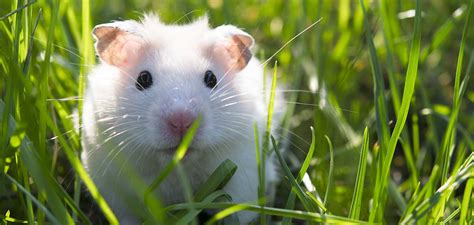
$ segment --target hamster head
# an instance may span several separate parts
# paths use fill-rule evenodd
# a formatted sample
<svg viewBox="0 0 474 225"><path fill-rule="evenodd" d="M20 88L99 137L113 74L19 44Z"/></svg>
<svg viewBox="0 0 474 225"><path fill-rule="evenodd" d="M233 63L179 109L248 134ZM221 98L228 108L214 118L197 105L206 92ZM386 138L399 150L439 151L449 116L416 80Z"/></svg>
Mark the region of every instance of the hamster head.
<svg viewBox="0 0 474 225"><path fill-rule="evenodd" d="M111 138L120 137L121 144L156 152L172 152L180 143L183 136L198 116L202 115L202 121L191 145L191 151L198 151L237 142L243 130L251 128L254 119L255 101L250 100L239 82L239 76L262 76L258 63L251 63L252 57L250 48L253 44L253 37L232 25L225 25L212 29L208 27L207 17L186 25L164 25L156 16L148 15L141 22L133 21L121 21L96 26L93 31L96 52L102 63L93 75L91 83L104 83L91 88L101 89L95 91L96 116L102 130L109 132ZM243 73L243 71L255 70L257 74Z"/></svg>

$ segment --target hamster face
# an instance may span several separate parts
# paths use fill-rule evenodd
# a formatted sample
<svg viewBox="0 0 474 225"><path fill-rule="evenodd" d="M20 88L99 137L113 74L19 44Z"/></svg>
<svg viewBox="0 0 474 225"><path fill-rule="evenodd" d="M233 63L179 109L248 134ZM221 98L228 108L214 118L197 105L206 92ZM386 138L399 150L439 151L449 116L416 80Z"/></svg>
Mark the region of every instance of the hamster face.
<svg viewBox="0 0 474 225"><path fill-rule="evenodd" d="M130 76L121 76L126 79L122 81L126 87L122 93L117 93L124 99L128 97L128 101L119 101L118 106L127 112L120 112L119 115L140 115L143 122L144 131L141 138L153 148L158 151L162 150L175 149L191 124L200 114L203 118L201 125L194 138L193 147L205 147L207 143L211 144L217 140L217 135L213 135L214 126L219 124L219 105L211 101L211 95L214 87L207 85L213 81L222 80L221 71L215 68L209 60L205 60L199 53L185 56L166 53L167 49L153 49L147 56L146 60L127 72ZM194 49L197 53L199 49Z"/></svg>
<svg viewBox="0 0 474 225"><path fill-rule="evenodd" d="M103 64L101 69L94 73L91 83L103 83L97 86L91 85L95 92L96 113L101 129L108 138L120 140L117 144L138 151L137 149L168 154L173 154L185 133L198 116L202 115L202 120L191 145L190 154L233 144L242 138L242 131L251 131L254 119L255 101L249 100L249 95L239 82L239 73L246 68L251 56L248 49L253 42L250 36L234 27L226 26L222 28L209 29L206 21L198 21L192 24L180 26L175 25L169 26L161 24L156 17L146 17L142 23L130 22L119 22L99 26L95 31L96 49Z"/></svg>

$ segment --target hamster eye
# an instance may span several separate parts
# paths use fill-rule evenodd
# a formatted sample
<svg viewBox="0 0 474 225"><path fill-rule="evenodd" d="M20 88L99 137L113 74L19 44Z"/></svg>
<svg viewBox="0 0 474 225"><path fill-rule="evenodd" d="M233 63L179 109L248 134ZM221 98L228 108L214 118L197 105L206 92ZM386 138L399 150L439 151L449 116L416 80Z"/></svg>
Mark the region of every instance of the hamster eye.
<svg viewBox="0 0 474 225"><path fill-rule="evenodd" d="M215 87L217 83L217 79L213 72L209 70L208 69L205 73L204 80L205 85L209 88L213 88Z"/></svg>
<svg viewBox="0 0 474 225"><path fill-rule="evenodd" d="M153 83L152 77L150 72L149 72L145 70L145 71L140 72L140 73L136 81L136 88L141 91L150 87Z"/></svg>

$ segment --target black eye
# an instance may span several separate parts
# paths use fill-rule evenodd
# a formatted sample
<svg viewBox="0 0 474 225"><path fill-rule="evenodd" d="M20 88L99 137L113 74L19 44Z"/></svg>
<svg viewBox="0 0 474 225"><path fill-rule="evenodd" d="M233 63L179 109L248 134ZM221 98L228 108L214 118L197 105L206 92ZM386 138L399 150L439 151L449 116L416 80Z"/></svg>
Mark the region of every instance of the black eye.
<svg viewBox="0 0 474 225"><path fill-rule="evenodd" d="M151 72L145 71L141 71L136 81L136 88L141 91L150 87L153 83L152 77L150 73Z"/></svg>
<svg viewBox="0 0 474 225"><path fill-rule="evenodd" d="M204 80L204 82L208 88L213 88L215 87L217 83L217 79L213 72L209 70L208 69L205 73Z"/></svg>

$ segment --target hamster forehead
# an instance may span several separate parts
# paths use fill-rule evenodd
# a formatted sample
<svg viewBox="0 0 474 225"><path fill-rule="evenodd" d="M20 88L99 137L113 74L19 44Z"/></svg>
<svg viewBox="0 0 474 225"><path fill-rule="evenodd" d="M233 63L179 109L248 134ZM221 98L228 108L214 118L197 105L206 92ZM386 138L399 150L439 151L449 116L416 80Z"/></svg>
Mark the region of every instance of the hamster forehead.
<svg viewBox="0 0 474 225"><path fill-rule="evenodd" d="M182 52L187 49L206 48L211 29L209 27L205 18L190 24L180 25L165 25L155 19L146 17L143 23L144 32L143 34L144 38L155 48L161 49L170 48L176 49L177 51Z"/></svg>
<svg viewBox="0 0 474 225"><path fill-rule="evenodd" d="M192 78L188 76L202 75L207 70L212 70L212 59L209 58L207 53L210 47L209 37L210 29L205 21L184 25L164 25L154 20L148 20L146 19L142 22L145 29L143 36L149 45L148 53L145 60L141 63L161 76L166 76L172 78Z"/></svg>

